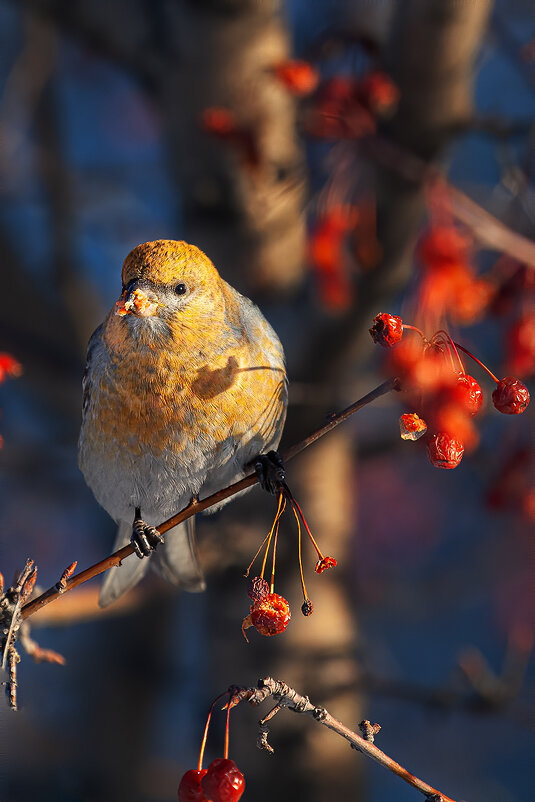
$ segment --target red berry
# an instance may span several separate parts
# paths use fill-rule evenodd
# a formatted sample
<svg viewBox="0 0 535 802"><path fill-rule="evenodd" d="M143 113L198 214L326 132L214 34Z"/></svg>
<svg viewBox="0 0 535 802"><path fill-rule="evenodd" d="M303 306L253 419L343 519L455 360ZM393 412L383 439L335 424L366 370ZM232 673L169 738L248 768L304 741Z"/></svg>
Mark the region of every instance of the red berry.
<svg viewBox="0 0 535 802"><path fill-rule="evenodd" d="M251 607L251 618L252 624L261 635L270 636L283 632L288 626L291 616L290 606L287 600L283 597L274 593L270 593Z"/></svg>
<svg viewBox="0 0 535 802"><path fill-rule="evenodd" d="M528 405L530 400L530 395L526 386L515 377L506 377L499 381L496 388L492 394L493 404L499 411L505 414L522 414Z"/></svg>
<svg viewBox="0 0 535 802"><path fill-rule="evenodd" d="M432 225L425 233L420 240L419 249L419 255L425 267L434 267L443 263L465 262L470 245L469 239L460 232L454 225Z"/></svg>
<svg viewBox="0 0 535 802"><path fill-rule="evenodd" d="M207 774L207 769L199 770L192 769L187 771L183 776L180 782L178 790L178 798L179 802L208 802L201 786L201 780Z"/></svg>
<svg viewBox="0 0 535 802"><path fill-rule="evenodd" d="M483 400L483 394L480 386L474 378L467 374L460 374L453 388L453 394L455 398L464 408L468 412L473 416L480 410Z"/></svg>
<svg viewBox="0 0 535 802"><path fill-rule="evenodd" d="M458 440L444 432L440 432L432 436L428 444L428 452L430 460L434 466L446 469L454 469L460 462L464 452L464 445Z"/></svg>
<svg viewBox="0 0 535 802"><path fill-rule="evenodd" d="M337 560L330 556L326 556L328 557L324 557L317 561L315 568L316 573L320 574L324 571L331 567L337 567Z"/></svg>
<svg viewBox="0 0 535 802"><path fill-rule="evenodd" d="M210 764L201 784L206 798L213 802L237 802L241 797L244 791L245 785L244 777L232 760L223 758L217 758Z"/></svg>
<svg viewBox="0 0 535 802"><path fill-rule="evenodd" d="M319 82L319 72L315 67L306 61L294 60L291 60L275 65L274 70L275 74L281 83L292 93L298 96L303 96L309 94L315 90Z"/></svg>
<svg viewBox="0 0 535 802"><path fill-rule="evenodd" d="M374 318L373 326L369 330L374 342L386 347L390 347L401 340L403 335L403 326L401 317L385 313L381 313Z"/></svg>

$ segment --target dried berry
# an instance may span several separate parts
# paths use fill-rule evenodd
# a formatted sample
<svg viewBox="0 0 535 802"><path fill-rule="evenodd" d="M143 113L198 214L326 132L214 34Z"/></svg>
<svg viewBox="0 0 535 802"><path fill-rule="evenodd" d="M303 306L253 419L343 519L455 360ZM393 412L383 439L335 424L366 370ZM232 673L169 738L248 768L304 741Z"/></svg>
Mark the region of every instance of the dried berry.
<svg viewBox="0 0 535 802"><path fill-rule="evenodd" d="M244 792L245 786L245 782L244 777L237 767L234 761L227 758L216 758L209 766L204 777L202 779L201 786L206 798L212 802L238 802Z"/></svg>
<svg viewBox="0 0 535 802"><path fill-rule="evenodd" d="M381 313L374 318L373 326L369 330L374 342L386 347L390 347L401 340L403 335L403 325L401 317L385 313Z"/></svg>
<svg viewBox="0 0 535 802"><path fill-rule="evenodd" d="M269 593L269 585L267 581L262 578L257 576L252 579L250 583L248 591L248 595L255 603L266 597Z"/></svg>
<svg viewBox="0 0 535 802"><path fill-rule="evenodd" d="M336 567L337 563L336 559L330 556L322 557L316 564L315 569L316 573L320 574L324 571L331 567Z"/></svg>
<svg viewBox="0 0 535 802"><path fill-rule="evenodd" d="M399 421L401 439L415 441L425 434L427 430L427 423L415 413L407 413L400 416Z"/></svg>
<svg viewBox="0 0 535 802"><path fill-rule="evenodd" d="M253 625L260 634L267 636L275 635L284 631L288 626L291 616L290 606L287 600L278 594L270 593L251 606L250 613L242 622L242 631L246 639L245 630Z"/></svg>
<svg viewBox="0 0 535 802"><path fill-rule="evenodd" d="M428 452L430 460L434 466L446 469L453 469L461 462L464 451L464 446L461 441L444 432L440 432L432 436L428 444Z"/></svg>
<svg viewBox="0 0 535 802"><path fill-rule="evenodd" d="M492 394L493 404L499 411L505 414L522 414L528 405L530 400L530 395L527 387L518 379L514 377L506 377L499 381L496 388Z"/></svg>
<svg viewBox="0 0 535 802"><path fill-rule="evenodd" d="M193 769L186 772L181 779L178 789L178 798L179 802L208 802L201 786L201 782L208 770L195 770Z"/></svg>
<svg viewBox="0 0 535 802"><path fill-rule="evenodd" d="M313 604L310 599L306 598L301 607L301 611L304 616L306 617L310 616L313 612Z"/></svg>

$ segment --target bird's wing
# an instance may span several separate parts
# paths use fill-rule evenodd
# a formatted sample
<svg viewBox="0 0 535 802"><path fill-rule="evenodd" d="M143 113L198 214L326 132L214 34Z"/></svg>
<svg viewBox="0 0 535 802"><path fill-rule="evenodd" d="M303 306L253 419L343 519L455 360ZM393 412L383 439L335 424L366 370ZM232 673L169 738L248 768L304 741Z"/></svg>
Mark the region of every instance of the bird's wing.
<svg viewBox="0 0 535 802"><path fill-rule="evenodd" d="M157 547L154 553L150 558L151 566L162 578L171 583L180 586L190 592L202 592L206 586L203 574L198 561L195 543L195 519L192 517L165 533L165 542Z"/></svg>
<svg viewBox="0 0 535 802"><path fill-rule="evenodd" d="M106 607L135 585L143 576L146 572L149 564L149 558L139 559L134 553L122 560L121 566L115 566L107 571L101 588L99 602L100 607ZM132 535L132 523L122 521L119 525L113 550L116 551L129 543Z"/></svg>
<svg viewBox="0 0 535 802"><path fill-rule="evenodd" d="M89 341L86 356L86 361L85 368L82 380L82 391L83 395L82 410L84 416L89 406L90 398L91 372L91 364L95 348L100 341L103 324L101 324L93 333Z"/></svg>

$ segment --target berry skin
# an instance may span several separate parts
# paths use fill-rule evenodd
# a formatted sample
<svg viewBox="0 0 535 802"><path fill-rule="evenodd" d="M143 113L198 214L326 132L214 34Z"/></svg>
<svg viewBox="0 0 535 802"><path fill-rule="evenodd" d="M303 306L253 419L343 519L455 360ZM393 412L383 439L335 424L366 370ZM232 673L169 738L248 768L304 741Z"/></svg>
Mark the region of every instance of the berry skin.
<svg viewBox="0 0 535 802"><path fill-rule="evenodd" d="M217 758L210 764L206 773L201 782L202 788L205 798L213 802L238 802L244 792L245 786L245 782L244 777L237 767L233 760L222 758Z"/></svg>
<svg viewBox="0 0 535 802"><path fill-rule="evenodd" d="M373 326L369 330L374 342L388 348L401 340L403 335L403 325L401 317L385 313L381 313L374 318Z"/></svg>
<svg viewBox="0 0 535 802"><path fill-rule="evenodd" d="M460 462L464 452L464 446L461 442L445 432L440 432L432 436L428 444L428 452L429 458L434 466L446 469L454 469Z"/></svg>
<svg viewBox="0 0 535 802"><path fill-rule="evenodd" d="M178 790L178 798L179 802L208 802L201 786L201 781L207 772L207 769L199 770L192 769L186 772L181 779Z"/></svg>
<svg viewBox="0 0 535 802"><path fill-rule="evenodd" d="M254 603L258 603L263 599L269 594L269 585L267 581L260 577L254 577L251 581L248 591L248 595Z"/></svg>
<svg viewBox="0 0 535 802"><path fill-rule="evenodd" d="M248 640L245 630L253 626L257 629L259 633L266 636L270 636L278 634L284 631L287 627L291 617L290 607L288 601L283 597L274 593L268 593L252 603L249 615L242 621L242 632L246 640Z"/></svg>
<svg viewBox="0 0 535 802"><path fill-rule="evenodd" d="M474 378L467 374L460 374L453 388L453 394L455 398L469 414L474 415L480 410L483 400L483 394L480 386Z"/></svg>
<svg viewBox="0 0 535 802"><path fill-rule="evenodd" d="M288 601L283 597L274 593L270 593L257 603L253 604L251 611L251 618L252 624L262 635L271 636L283 632L287 627L291 617L290 607Z"/></svg>
<svg viewBox="0 0 535 802"><path fill-rule="evenodd" d="M526 386L515 377L506 377L499 381L497 386L492 395L493 403L497 410L505 414L522 414L528 405L530 400L530 395Z"/></svg>

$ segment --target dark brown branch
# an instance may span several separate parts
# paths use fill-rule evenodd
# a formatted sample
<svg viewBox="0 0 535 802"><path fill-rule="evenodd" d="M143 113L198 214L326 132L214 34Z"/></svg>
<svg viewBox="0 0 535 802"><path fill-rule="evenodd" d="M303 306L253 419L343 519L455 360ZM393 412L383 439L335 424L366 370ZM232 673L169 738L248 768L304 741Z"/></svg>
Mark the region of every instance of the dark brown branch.
<svg viewBox="0 0 535 802"><path fill-rule="evenodd" d="M117 565L134 551L132 545L128 545L69 579L65 578L65 571L62 575L61 588L57 589L59 582L22 608L22 619L26 619L38 610L58 597L112 567ZM399 389L398 379L394 378L388 380L339 413L332 415L329 421L283 453L283 460L288 461L344 421L358 410L390 391ZM188 518L256 484L259 480L254 472L239 481L201 500L194 499L180 512L160 524L157 528L162 535Z"/></svg>
<svg viewBox="0 0 535 802"><path fill-rule="evenodd" d="M267 730L266 723L274 713L285 707L299 713L307 714L319 723L346 739L353 748L369 757L422 793L429 802L455 802L452 799L417 777L391 758L374 744L373 739L380 729L379 725L364 721L360 724L365 735L359 735L334 718L325 708L314 706L307 697L302 695L284 683L269 677L258 681L258 687L249 689L237 688L228 689L234 698L247 699L252 705L258 705L271 697L277 704L261 722L261 735L258 741L260 747L273 751L267 742Z"/></svg>

